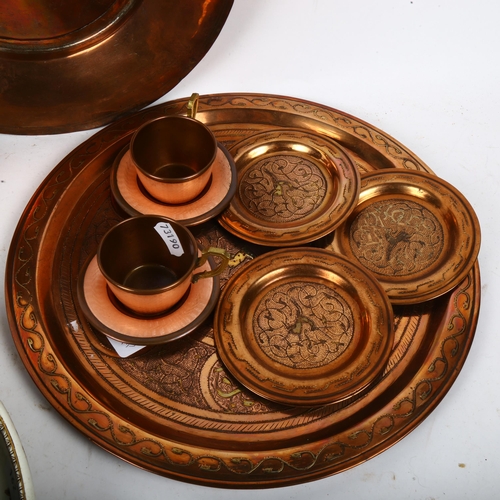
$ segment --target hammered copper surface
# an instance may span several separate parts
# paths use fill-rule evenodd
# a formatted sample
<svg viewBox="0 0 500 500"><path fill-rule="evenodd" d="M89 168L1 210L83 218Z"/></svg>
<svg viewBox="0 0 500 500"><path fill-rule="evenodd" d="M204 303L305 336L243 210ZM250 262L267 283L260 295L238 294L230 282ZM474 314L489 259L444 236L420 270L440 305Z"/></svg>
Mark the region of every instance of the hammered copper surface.
<svg viewBox="0 0 500 500"><path fill-rule="evenodd" d="M340 402L360 394L372 384L384 369L393 345L393 311L387 295L376 279L357 264L327 250L315 248L298 247L272 251L254 259L239 270L227 283L220 298L214 319L214 336L218 353L225 366L238 381L255 393L272 401L288 405L314 406Z"/></svg>
<svg viewBox="0 0 500 500"><path fill-rule="evenodd" d="M382 452L416 427L439 403L453 383L463 365L474 336L479 307L480 285L478 264L452 292L427 303L395 308L395 340L386 368L379 381L365 395L346 404L324 406L314 409L282 406L260 399L234 381L219 360L209 321L192 334L164 346L155 346L130 358L119 358L106 339L87 322L77 302L77 275L85 260L94 253L102 235L123 217L116 210L110 194L110 172L114 159L140 124L163 113L184 113L187 99L158 105L107 127L79 146L53 170L35 193L20 221L12 242L6 269L6 300L13 338L28 372L50 403L81 432L116 456L150 471L195 483L228 487L275 487L308 481L346 470ZM353 156L360 171L394 167L429 171L419 159L392 138L364 122L336 110L297 99L265 95L222 94L201 97L197 117L209 125L220 142L228 146L258 131L280 127L296 127L334 138ZM229 234L213 221L193 229L201 243L227 248L233 258L222 282L262 250Z"/></svg>
<svg viewBox="0 0 500 500"><path fill-rule="evenodd" d="M477 259L481 240L479 223L473 208L461 193L447 182L436 176L422 172L404 172L394 169L389 169L382 172L373 172L362 176L361 192L358 205L336 232L331 249L361 264L375 275L386 291L393 304L410 304L432 299L452 289L467 275Z"/></svg>
<svg viewBox="0 0 500 500"><path fill-rule="evenodd" d="M138 110L162 96L183 79L204 56L217 38L232 7L233 0L90 0L72 2L57 0L40 0L29 2L5 0L0 9L0 133L21 134L42 134L68 132L101 126L129 112Z"/></svg>
<svg viewBox="0 0 500 500"><path fill-rule="evenodd" d="M241 238L257 244L276 247L295 246L311 242L329 233L343 221L356 206L359 192L359 173L350 158L339 145L325 138L298 130L279 129L256 134L232 147L229 152L234 158L238 174L238 189L228 208L221 214L219 221L224 228Z"/></svg>

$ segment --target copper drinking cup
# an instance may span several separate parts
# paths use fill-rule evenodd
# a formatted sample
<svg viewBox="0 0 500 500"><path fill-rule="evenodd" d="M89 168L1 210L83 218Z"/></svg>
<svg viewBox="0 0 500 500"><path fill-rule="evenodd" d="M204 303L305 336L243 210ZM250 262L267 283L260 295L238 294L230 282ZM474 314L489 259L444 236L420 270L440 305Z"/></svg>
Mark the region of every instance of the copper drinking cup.
<svg viewBox="0 0 500 500"><path fill-rule="evenodd" d="M225 250L212 247L200 251L195 238L186 227L175 221L165 217L150 215L141 215L121 222L108 231L100 242L97 253L98 265L112 293L125 307L140 315L155 315L169 310L181 301L191 285L200 279L213 277L221 273L227 266L230 256ZM194 272L206 262L209 256L220 257L220 264L210 271Z"/></svg>
<svg viewBox="0 0 500 500"><path fill-rule="evenodd" d="M131 140L130 147L131 158L138 176L146 191L157 200L170 204L181 204L190 202L200 195L207 185L210 179L212 168L217 152L217 142L212 132L202 122L190 117L173 115L160 117L146 123L135 132Z"/></svg>

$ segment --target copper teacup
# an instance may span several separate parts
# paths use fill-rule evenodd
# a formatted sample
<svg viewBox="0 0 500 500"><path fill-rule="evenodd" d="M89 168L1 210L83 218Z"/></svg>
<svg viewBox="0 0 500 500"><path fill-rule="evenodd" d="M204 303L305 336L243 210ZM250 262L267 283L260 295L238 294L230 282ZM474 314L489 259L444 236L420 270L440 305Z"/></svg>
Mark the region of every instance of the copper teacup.
<svg viewBox="0 0 500 500"><path fill-rule="evenodd" d="M211 247L200 251L195 238L187 228L176 221L163 217L151 215L141 215L126 220L116 225L106 233L99 245L97 253L98 265L112 293L121 303L135 313L142 315L154 315L167 311L181 301L191 285L200 279L213 277L223 272L229 261L229 254L223 249ZM205 264L209 256L219 257L221 261L216 268L200 272L195 272L197 268Z"/></svg>
<svg viewBox="0 0 500 500"><path fill-rule="evenodd" d="M186 116L172 115L160 117L146 123L135 132L130 142L130 154L138 176L146 191L153 197L162 202L172 204L181 204L190 202L200 195L207 185L210 179L212 166L217 154L217 142L212 132L201 122L195 119L198 98L190 117Z"/></svg>

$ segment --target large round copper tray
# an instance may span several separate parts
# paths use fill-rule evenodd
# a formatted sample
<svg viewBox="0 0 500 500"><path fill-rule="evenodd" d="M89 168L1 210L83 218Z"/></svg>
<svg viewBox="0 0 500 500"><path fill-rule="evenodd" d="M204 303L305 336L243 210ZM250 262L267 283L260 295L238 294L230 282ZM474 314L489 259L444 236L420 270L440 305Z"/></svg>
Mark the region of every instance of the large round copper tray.
<svg viewBox="0 0 500 500"><path fill-rule="evenodd" d="M39 0L30 3L13 0L3 0L0 14L0 133L25 134L59 133L92 128L106 124L128 112L138 110L162 96L183 79L204 56L220 33L232 6L234 0L182 0L82 0L75 2L60 0Z"/></svg>
<svg viewBox="0 0 500 500"><path fill-rule="evenodd" d="M477 262L465 280L444 296L420 305L395 307L395 342L384 374L366 394L342 403L312 409L275 405L258 398L231 379L217 356L210 320L192 334L177 341L143 351L130 358L119 358L104 336L91 328L77 302L77 277L80 266L92 254L105 231L122 218L110 196L109 174L115 157L131 137L132 132L145 121L165 113L184 114L187 99L159 105L112 124L79 146L54 169L35 193L19 223L13 239L7 263L6 280L7 309L13 337L26 368L45 397L70 422L98 445L128 462L157 473L200 484L230 487L273 487L309 481L346 470L382 452L414 429L437 405L454 382L464 362L473 339L479 311L480 280ZM256 132L281 126L300 128L334 138L353 156L360 171L396 167L429 171L428 167L396 141L379 130L355 118L325 106L277 96L224 94L201 97L198 118L210 126L220 142L227 146ZM222 282L250 258L263 250L226 233L214 220L196 228L199 241L226 247L233 256L232 264Z"/></svg>

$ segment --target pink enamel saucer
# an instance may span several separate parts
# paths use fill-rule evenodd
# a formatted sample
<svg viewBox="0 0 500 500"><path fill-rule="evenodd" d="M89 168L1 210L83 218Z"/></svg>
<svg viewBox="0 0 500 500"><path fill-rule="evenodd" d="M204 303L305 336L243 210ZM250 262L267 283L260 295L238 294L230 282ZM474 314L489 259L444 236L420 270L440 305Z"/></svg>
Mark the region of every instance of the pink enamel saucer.
<svg viewBox="0 0 500 500"><path fill-rule="evenodd" d="M84 314L92 326L110 338L130 344L149 345L164 343L172 341L189 334L204 322L216 305L220 290L220 282L218 277L202 279L192 285L178 306L164 314L151 317L140 317L126 310L111 296L104 277L99 269L96 255L83 268L80 274L78 282L78 300ZM210 270L211 265L208 261L200 270Z"/></svg>
<svg viewBox="0 0 500 500"><path fill-rule="evenodd" d="M120 152L114 162L111 174L111 191L117 203L128 215L133 216L144 214L152 214L165 216L180 222L188 227L203 223L221 213L229 204L236 190L237 182L236 168L231 156L223 145L219 143L216 158L213 165L211 180L203 192L194 200L188 203L177 205L167 204L155 199L145 191L137 177L128 146Z"/></svg>

